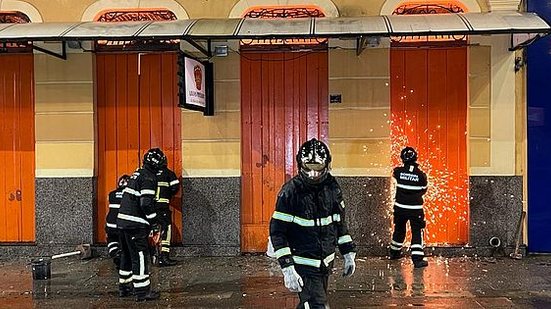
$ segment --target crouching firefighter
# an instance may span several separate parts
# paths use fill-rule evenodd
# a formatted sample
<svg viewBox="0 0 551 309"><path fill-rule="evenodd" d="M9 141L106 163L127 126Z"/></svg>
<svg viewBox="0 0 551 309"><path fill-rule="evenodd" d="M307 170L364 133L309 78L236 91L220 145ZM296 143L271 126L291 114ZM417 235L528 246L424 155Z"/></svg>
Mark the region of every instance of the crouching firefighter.
<svg viewBox="0 0 551 309"><path fill-rule="evenodd" d="M276 208L270 223L270 240L283 273L285 285L291 292L297 292L300 300L298 308L327 308L327 295L328 279L332 269L335 256L335 249L337 245L344 258L344 267L343 276L351 276L355 270L355 246L346 226L344 202L341 189L336 180L329 172L331 157L328 147L322 142L316 139L311 139L301 146L296 157L300 173L284 184L277 197Z"/></svg>
<svg viewBox="0 0 551 309"><path fill-rule="evenodd" d="M130 176L126 175L122 175L118 180L117 184L117 188L109 193L108 198L109 206L109 210L106 219L106 224L105 228L107 239L108 254L112 258L117 270L119 270L120 258L121 254L119 236L119 231L117 228L117 217L119 210L122 198L123 193L123 189L127 186Z"/></svg>
<svg viewBox="0 0 551 309"><path fill-rule="evenodd" d="M121 233L120 239L122 253L119 274L119 296L123 297L131 295L133 289L137 301L153 300L159 298L159 292L151 290L149 271L149 263L150 259L148 238L153 225L157 224L157 216L154 210L155 202L155 195L157 187L156 174L164 164L163 160L164 155L160 149L155 148L147 151L143 159L143 166L134 172L130 178L127 186L124 190L120 209L117 218L117 225Z"/></svg>
<svg viewBox="0 0 551 309"><path fill-rule="evenodd" d="M166 159L165 157L163 167L158 171L156 175L158 183L156 205L155 209L157 214L161 230L161 250L159 258L155 259L160 267L176 265L177 261L171 259L169 255L170 253L172 213L170 209L170 201L177 193L180 187L178 178L174 172L168 168Z"/></svg>
<svg viewBox="0 0 551 309"><path fill-rule="evenodd" d="M426 225L423 208L423 195L426 193L428 184L426 174L420 170L417 160L418 155L414 148L410 147L405 147L401 152L400 157L404 166L396 167L393 171L393 177L396 181L396 191L394 207L394 230L390 247L390 259L400 259L402 256L402 248L406 234L406 225L409 220L412 234L411 245L411 256L415 268L427 267L428 263L424 258L424 249L422 232Z"/></svg>

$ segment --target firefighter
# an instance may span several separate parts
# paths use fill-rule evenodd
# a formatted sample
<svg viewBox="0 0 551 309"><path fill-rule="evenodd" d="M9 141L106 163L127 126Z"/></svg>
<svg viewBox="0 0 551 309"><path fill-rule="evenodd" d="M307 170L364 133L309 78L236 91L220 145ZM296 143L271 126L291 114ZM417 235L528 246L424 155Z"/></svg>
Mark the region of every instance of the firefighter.
<svg viewBox="0 0 551 309"><path fill-rule="evenodd" d="M277 197L276 208L270 223L270 240L283 273L285 285L291 292L297 292L300 300L297 308L325 308L327 304L327 293L328 279L332 269L335 256L335 248L337 244L344 259L344 267L343 276L347 277L352 275L355 270L355 246L348 231L345 219L345 206L341 190L336 180L329 172L331 157L328 147L322 142L314 138L302 144L296 156L299 169L299 174L284 184Z"/></svg>
<svg viewBox="0 0 551 309"><path fill-rule="evenodd" d="M157 214L159 223L161 228L161 252L157 262L160 267L176 265L177 262L169 257L170 249L172 213L169 206L170 201L173 196L175 196L179 189L180 183L175 173L168 168L166 158L164 159L165 165L156 173L158 185L155 210Z"/></svg>
<svg viewBox="0 0 551 309"><path fill-rule="evenodd" d="M108 254L112 258L117 270L119 269L121 250L120 252L119 239L119 231L117 228L117 217L119 210L122 198L123 193L123 189L127 186L130 176L126 175L119 177L117 184L117 188L109 193L108 198L109 206L109 210L106 219L106 224L105 228L107 239Z"/></svg>
<svg viewBox="0 0 551 309"><path fill-rule="evenodd" d="M157 186L156 174L163 166L165 157L162 151L156 147L146 152L143 159L143 166L135 171L130 178L127 186L124 190L120 209L117 218L117 225L121 233L121 261L119 273L119 297L131 296L133 284L133 292L136 297L136 301L154 300L159 298L160 293L151 289L149 270L149 247L148 238L151 231L157 223L157 215L154 209L155 205L155 197Z"/></svg>
<svg viewBox="0 0 551 309"><path fill-rule="evenodd" d="M426 174L420 170L417 160L418 155L415 149L411 147L405 147L401 152L400 157L404 166L396 167L393 171L393 177L396 181L396 193L394 207L394 230L390 247L390 259L394 260L402 258L402 251L401 251L406 234L406 225L409 220L412 233L411 246L411 256L415 268L421 268L425 267L429 264L424 258L422 232L426 225L424 218L423 203L423 196L426 192L428 183Z"/></svg>

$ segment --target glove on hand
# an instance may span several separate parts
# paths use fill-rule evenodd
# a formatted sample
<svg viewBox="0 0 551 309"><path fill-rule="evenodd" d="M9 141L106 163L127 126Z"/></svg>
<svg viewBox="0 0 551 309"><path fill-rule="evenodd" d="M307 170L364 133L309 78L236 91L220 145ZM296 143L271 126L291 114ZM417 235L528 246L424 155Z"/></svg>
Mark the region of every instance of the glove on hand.
<svg viewBox="0 0 551 309"><path fill-rule="evenodd" d="M289 289L289 291L298 293L302 291L303 281L299 274L295 270L294 266L289 266L282 269L282 270L284 277L285 287Z"/></svg>
<svg viewBox="0 0 551 309"><path fill-rule="evenodd" d="M343 277L350 277L355 271L356 266L354 261L355 259L356 254L355 252L351 252L344 255L344 266Z"/></svg>

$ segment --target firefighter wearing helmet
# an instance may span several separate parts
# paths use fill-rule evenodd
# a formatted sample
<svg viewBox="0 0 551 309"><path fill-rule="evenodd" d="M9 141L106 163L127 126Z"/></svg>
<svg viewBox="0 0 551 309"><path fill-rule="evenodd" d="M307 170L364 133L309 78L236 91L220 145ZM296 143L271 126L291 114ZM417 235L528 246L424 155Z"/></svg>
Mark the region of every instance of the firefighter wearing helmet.
<svg viewBox="0 0 551 309"><path fill-rule="evenodd" d="M148 238L151 230L158 225L158 219L155 210L155 198L157 187L156 173L164 166L166 158L163 152L158 148L152 148L145 153L143 160L143 166L133 173L123 193L121 204L117 218L117 226L120 230L120 239L122 252L119 273L119 297L130 296L133 292L137 301L141 301L158 299L160 294L152 290L149 275L149 247Z"/></svg>
<svg viewBox="0 0 551 309"><path fill-rule="evenodd" d="M121 202L124 188L127 186L130 176L126 175L119 176L117 183L117 188L109 193L108 198L109 206L109 210L106 219L105 231L106 233L108 253L111 258L112 258L117 270L119 269L121 250L120 251L119 231L117 227L117 218L120 207Z"/></svg>
<svg viewBox="0 0 551 309"><path fill-rule="evenodd" d="M394 230L390 246L390 259L400 259L402 256L402 248L406 234L406 225L409 220L412 233L411 246L411 257L415 268L427 267L428 263L424 258L422 232L426 225L423 208L423 196L427 190L427 176L419 167L417 163L417 153L415 149L411 147L405 147L401 152L400 157L404 165L397 167L393 170L393 177L396 181L396 193L394 205Z"/></svg>
<svg viewBox="0 0 551 309"><path fill-rule="evenodd" d="M327 293L328 279L333 266L336 246L344 257L344 276L351 276L355 270L355 246L349 234L345 218L345 208L341 189L335 178L329 172L331 157L328 147L322 142L314 138L302 144L297 154L296 158L299 169L298 175L294 177L283 185L277 197L276 208L270 223L270 242L283 272L285 285L291 292L297 292L300 300L298 308L325 308L327 304Z"/></svg>

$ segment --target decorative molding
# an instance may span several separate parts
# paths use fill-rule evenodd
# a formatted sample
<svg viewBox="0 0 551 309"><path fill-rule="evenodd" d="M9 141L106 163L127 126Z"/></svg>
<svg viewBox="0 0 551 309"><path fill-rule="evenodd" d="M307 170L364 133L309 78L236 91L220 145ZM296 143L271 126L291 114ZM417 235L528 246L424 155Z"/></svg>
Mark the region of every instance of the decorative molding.
<svg viewBox="0 0 551 309"><path fill-rule="evenodd" d="M521 0L488 0L488 6L490 11L497 11L502 10L517 11L519 7Z"/></svg>
<svg viewBox="0 0 551 309"><path fill-rule="evenodd" d="M255 7L278 7L316 6L321 9L325 16L330 17L338 17L339 13L337 8L334 3L330 0L313 0L309 1L297 0L241 0L236 3L229 14L229 18L240 18L248 12L250 8Z"/></svg>
<svg viewBox="0 0 551 309"><path fill-rule="evenodd" d="M27 15L31 22L43 22L42 17L37 9L32 5L24 1L14 0L0 0L0 11L18 11L23 13Z"/></svg>
<svg viewBox="0 0 551 309"><path fill-rule="evenodd" d="M402 5L409 3L419 3L420 1L413 0L409 1L405 0L386 0L381 9L380 12L381 15L392 15L395 9ZM481 12L480 4L476 0L459 0L465 7L467 12ZM434 1L439 3L442 1ZM428 4L431 1L427 1Z"/></svg>
<svg viewBox="0 0 551 309"><path fill-rule="evenodd" d="M130 9L142 9L146 8L155 9L165 9L170 11L176 15L177 19L189 19L189 16L184 8L177 2L173 0L98 0L87 7L82 16L81 21L94 21L98 14L105 10Z"/></svg>

